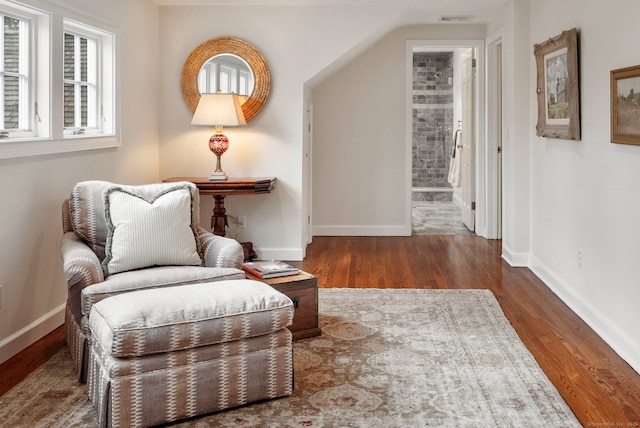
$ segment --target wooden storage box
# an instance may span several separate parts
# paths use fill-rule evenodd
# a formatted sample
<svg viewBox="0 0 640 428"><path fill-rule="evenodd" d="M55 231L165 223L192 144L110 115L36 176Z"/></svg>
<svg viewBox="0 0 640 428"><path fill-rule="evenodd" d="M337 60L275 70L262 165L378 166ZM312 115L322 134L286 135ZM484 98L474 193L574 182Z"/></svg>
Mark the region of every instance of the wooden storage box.
<svg viewBox="0 0 640 428"><path fill-rule="evenodd" d="M294 303L295 311L293 323L289 328L293 334L293 339L296 340L320 335L321 331L318 325L318 298L317 277L301 270L299 274L287 276L265 279L260 279L246 272L247 278L261 281L270 285L280 292L288 296Z"/></svg>

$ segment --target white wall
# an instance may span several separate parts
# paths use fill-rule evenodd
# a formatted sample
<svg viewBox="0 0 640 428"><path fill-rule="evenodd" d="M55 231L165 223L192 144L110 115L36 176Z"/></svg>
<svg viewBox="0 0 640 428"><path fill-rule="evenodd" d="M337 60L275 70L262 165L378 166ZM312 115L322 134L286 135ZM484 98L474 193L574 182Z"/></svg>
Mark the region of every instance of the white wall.
<svg viewBox="0 0 640 428"><path fill-rule="evenodd" d="M530 145L530 91L529 82L532 47L529 40L529 0L514 0L508 4L488 27L487 38L502 34L503 50L503 99L502 198L502 257L513 266L527 266L529 260L530 238L530 179L529 175Z"/></svg>
<svg viewBox="0 0 640 428"><path fill-rule="evenodd" d="M315 235L401 235L410 230L407 199L408 184L406 120L406 40L483 40L486 30L485 25L414 25L395 29L349 63L313 88L314 122L313 145L313 230Z"/></svg>
<svg viewBox="0 0 640 428"><path fill-rule="evenodd" d="M59 248L62 233L61 220L61 205L75 183L82 180L101 179L130 184L158 181L158 72L158 8L143 0L111 0L107 2L87 2L83 0L56 1L76 13L87 14L119 28L121 45L119 65L123 77L120 84L121 124L121 144L120 148L4 160L0 160L0 273L2 289L0 316L0 363L63 323L63 308L66 298L66 283L62 270Z"/></svg>
<svg viewBox="0 0 640 428"><path fill-rule="evenodd" d="M640 4L635 0L612 0L605 2L590 2L587 8L582 0L537 0L531 2L531 34L530 47L573 27L579 29L579 49L582 141L571 141L536 137L535 61L530 48L529 100L531 145L531 238L530 267L548 284L624 358L640 372L640 332L638 320L638 308L640 301L640 228L637 221L640 208L640 147L610 143L610 70L640 64L637 42L640 35L637 18L640 14ZM582 253L582 266L578 265L578 251Z"/></svg>

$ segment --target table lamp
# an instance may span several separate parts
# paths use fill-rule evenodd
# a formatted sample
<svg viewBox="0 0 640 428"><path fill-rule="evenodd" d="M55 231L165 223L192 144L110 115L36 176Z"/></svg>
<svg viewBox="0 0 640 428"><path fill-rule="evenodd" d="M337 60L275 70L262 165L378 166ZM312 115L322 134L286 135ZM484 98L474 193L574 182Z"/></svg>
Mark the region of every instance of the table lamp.
<svg viewBox="0 0 640 428"><path fill-rule="evenodd" d="M228 148L229 144L229 140L222 132L223 126L240 126L246 124L239 97L235 94L211 93L205 93L201 95L191 123L193 125L215 126L216 130L215 134L210 137L209 142L209 148L217 157L216 170L210 174L209 180L224 180L228 178L227 174L221 169L221 156Z"/></svg>

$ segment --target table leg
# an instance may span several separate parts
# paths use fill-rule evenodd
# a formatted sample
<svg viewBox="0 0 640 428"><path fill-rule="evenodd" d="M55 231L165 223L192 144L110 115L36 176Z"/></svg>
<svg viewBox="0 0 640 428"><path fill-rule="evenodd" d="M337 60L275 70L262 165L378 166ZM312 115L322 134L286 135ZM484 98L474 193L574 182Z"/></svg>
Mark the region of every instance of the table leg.
<svg viewBox="0 0 640 428"><path fill-rule="evenodd" d="M215 203L214 204L213 215L211 218L211 228L214 234L220 236L225 236L226 232L227 221L226 210L224 206L225 195L213 195Z"/></svg>

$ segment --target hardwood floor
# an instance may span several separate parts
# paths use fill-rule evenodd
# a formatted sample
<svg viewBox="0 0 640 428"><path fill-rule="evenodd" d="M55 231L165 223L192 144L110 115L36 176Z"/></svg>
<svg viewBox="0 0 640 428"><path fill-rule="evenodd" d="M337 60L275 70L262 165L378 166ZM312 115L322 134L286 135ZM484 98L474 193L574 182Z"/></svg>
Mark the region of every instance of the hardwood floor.
<svg viewBox="0 0 640 428"><path fill-rule="evenodd" d="M59 351L65 347L65 339L63 326L61 326L37 342L0 365L0 397L13 387L19 383L27 376Z"/></svg>
<svg viewBox="0 0 640 428"><path fill-rule="evenodd" d="M289 262L316 275L320 287L381 288L471 288L490 289L496 296L504 312L530 351L571 408L583 426L626 427L640 426L640 376L626 363L540 281L526 268L510 268L500 257L501 241L490 241L474 236L414 236L410 237L315 237L303 262ZM0 366L0 395L8 390L64 345L64 338L60 328L48 336Z"/></svg>

